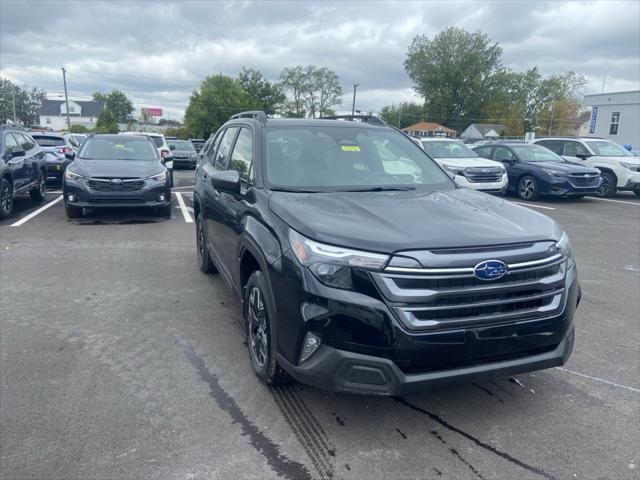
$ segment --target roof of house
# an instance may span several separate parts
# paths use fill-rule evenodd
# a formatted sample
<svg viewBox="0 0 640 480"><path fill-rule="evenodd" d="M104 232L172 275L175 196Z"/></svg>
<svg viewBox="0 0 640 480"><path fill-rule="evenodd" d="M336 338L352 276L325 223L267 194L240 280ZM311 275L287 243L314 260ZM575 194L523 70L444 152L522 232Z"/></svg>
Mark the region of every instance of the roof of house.
<svg viewBox="0 0 640 480"><path fill-rule="evenodd" d="M500 135L505 129L504 125L498 124L485 124L475 123L470 125L467 128L475 127L482 135L486 135L489 131L493 130Z"/></svg>
<svg viewBox="0 0 640 480"><path fill-rule="evenodd" d="M421 121L423 122L419 122L401 129L404 131L434 131L438 130L442 131L455 132L455 130L443 126L437 123L433 122L427 122Z"/></svg>
<svg viewBox="0 0 640 480"><path fill-rule="evenodd" d="M78 104L82 108L81 116L86 117L97 117L104 106L104 102L94 101L85 101L71 100L68 101ZM40 115L56 116L60 115L60 106L65 100L51 100L47 99L43 101L40 111Z"/></svg>

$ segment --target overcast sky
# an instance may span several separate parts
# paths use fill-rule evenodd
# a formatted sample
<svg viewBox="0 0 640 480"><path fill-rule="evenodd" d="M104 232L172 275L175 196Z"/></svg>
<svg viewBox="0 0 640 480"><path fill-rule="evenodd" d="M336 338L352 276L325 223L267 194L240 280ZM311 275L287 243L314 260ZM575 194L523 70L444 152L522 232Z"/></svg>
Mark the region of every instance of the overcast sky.
<svg viewBox="0 0 640 480"><path fill-rule="evenodd" d="M417 99L402 64L414 35L423 34L432 37L448 26L482 30L503 47L503 64L519 71L536 65L544 75L572 70L585 74L590 81L584 93L599 93L606 73L606 91L640 90L640 3L636 1L563 2L493 1L462 2L446 1L410 2L258 2L137 2L109 1L61 2L0 0L0 75L25 86L45 88L51 98L62 91L61 67L66 67L70 97L82 100L95 91L124 90L138 108L142 106L162 107L174 118L182 118L190 93L206 75L220 73L235 76L243 65L261 70L268 79L276 80L283 67L310 64L332 68L340 77L345 94L343 107L350 107L353 81L360 83L356 109L377 110L387 103Z"/></svg>

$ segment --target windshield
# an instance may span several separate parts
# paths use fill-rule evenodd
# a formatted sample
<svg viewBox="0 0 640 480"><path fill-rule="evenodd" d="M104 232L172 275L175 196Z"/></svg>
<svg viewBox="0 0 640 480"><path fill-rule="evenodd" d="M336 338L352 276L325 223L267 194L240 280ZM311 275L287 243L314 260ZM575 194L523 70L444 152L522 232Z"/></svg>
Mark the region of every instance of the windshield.
<svg viewBox="0 0 640 480"><path fill-rule="evenodd" d="M126 137L120 136L116 138L92 137L87 139L82 146L78 156L83 159L100 160L128 160L151 161L158 160L158 156L157 151L152 142L145 138L135 137Z"/></svg>
<svg viewBox="0 0 640 480"><path fill-rule="evenodd" d="M607 157L632 156L631 153L621 146L615 143L610 141L604 140L593 141L589 140L590 141L586 141L587 145L593 150L596 155L601 156Z"/></svg>
<svg viewBox="0 0 640 480"><path fill-rule="evenodd" d="M190 141L174 140L169 140L168 143L170 147L174 147L175 150L184 151L195 152L194 146L193 145Z"/></svg>
<svg viewBox="0 0 640 480"><path fill-rule="evenodd" d="M477 156L471 149L461 142L453 140L444 140L440 141L422 140L422 145L427 153L434 158L476 158Z"/></svg>
<svg viewBox="0 0 640 480"><path fill-rule="evenodd" d="M65 146L65 142L64 138L55 137L43 136L32 135L33 138L40 147L52 147Z"/></svg>
<svg viewBox="0 0 640 480"><path fill-rule="evenodd" d="M302 127L266 128L264 142L266 146L266 171L268 181L275 190L279 188L310 191L361 190L373 190L386 188L409 189L425 186L436 188L449 188L453 186L448 176L418 147L408 138L392 130L350 127Z"/></svg>
<svg viewBox="0 0 640 480"><path fill-rule="evenodd" d="M84 135L72 135L70 138L75 142L77 146L81 146L86 139L86 136Z"/></svg>
<svg viewBox="0 0 640 480"><path fill-rule="evenodd" d="M564 159L550 150L540 145L511 145L511 147L516 153L518 157L521 161L528 162L565 162Z"/></svg>

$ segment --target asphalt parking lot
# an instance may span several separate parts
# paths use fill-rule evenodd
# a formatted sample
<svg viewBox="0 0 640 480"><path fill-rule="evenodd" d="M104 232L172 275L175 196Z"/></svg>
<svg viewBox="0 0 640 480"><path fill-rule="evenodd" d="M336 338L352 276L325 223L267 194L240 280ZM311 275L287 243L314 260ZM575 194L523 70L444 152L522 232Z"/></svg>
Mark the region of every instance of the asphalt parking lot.
<svg viewBox="0 0 640 480"><path fill-rule="evenodd" d="M297 384L272 390L259 383L251 371L241 325L239 304L217 275L205 276L197 270L191 206L193 171L175 172L174 208L171 220L140 212L93 212L78 220L67 220L55 185L42 206L18 200L14 216L0 223L0 477L4 479L184 478L489 479L623 479L640 478L640 446L640 198L623 193L612 199L559 200L538 202L528 206L558 220L570 234L584 295L576 317L576 347L566 367L397 398L379 398L333 394Z"/></svg>

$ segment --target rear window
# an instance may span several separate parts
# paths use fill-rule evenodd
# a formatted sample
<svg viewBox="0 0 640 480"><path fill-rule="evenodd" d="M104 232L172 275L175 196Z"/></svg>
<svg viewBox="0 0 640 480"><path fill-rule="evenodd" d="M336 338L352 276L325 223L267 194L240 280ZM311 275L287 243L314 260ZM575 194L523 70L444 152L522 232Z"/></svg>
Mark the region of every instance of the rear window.
<svg viewBox="0 0 640 480"><path fill-rule="evenodd" d="M144 137L128 137L120 136L118 137L91 137L85 141L79 153L79 158L90 160L134 160L151 161L158 160L158 154L153 142Z"/></svg>
<svg viewBox="0 0 640 480"><path fill-rule="evenodd" d="M64 138L52 137L44 136L32 135L37 144L42 147L54 147L65 146L65 142Z"/></svg>

